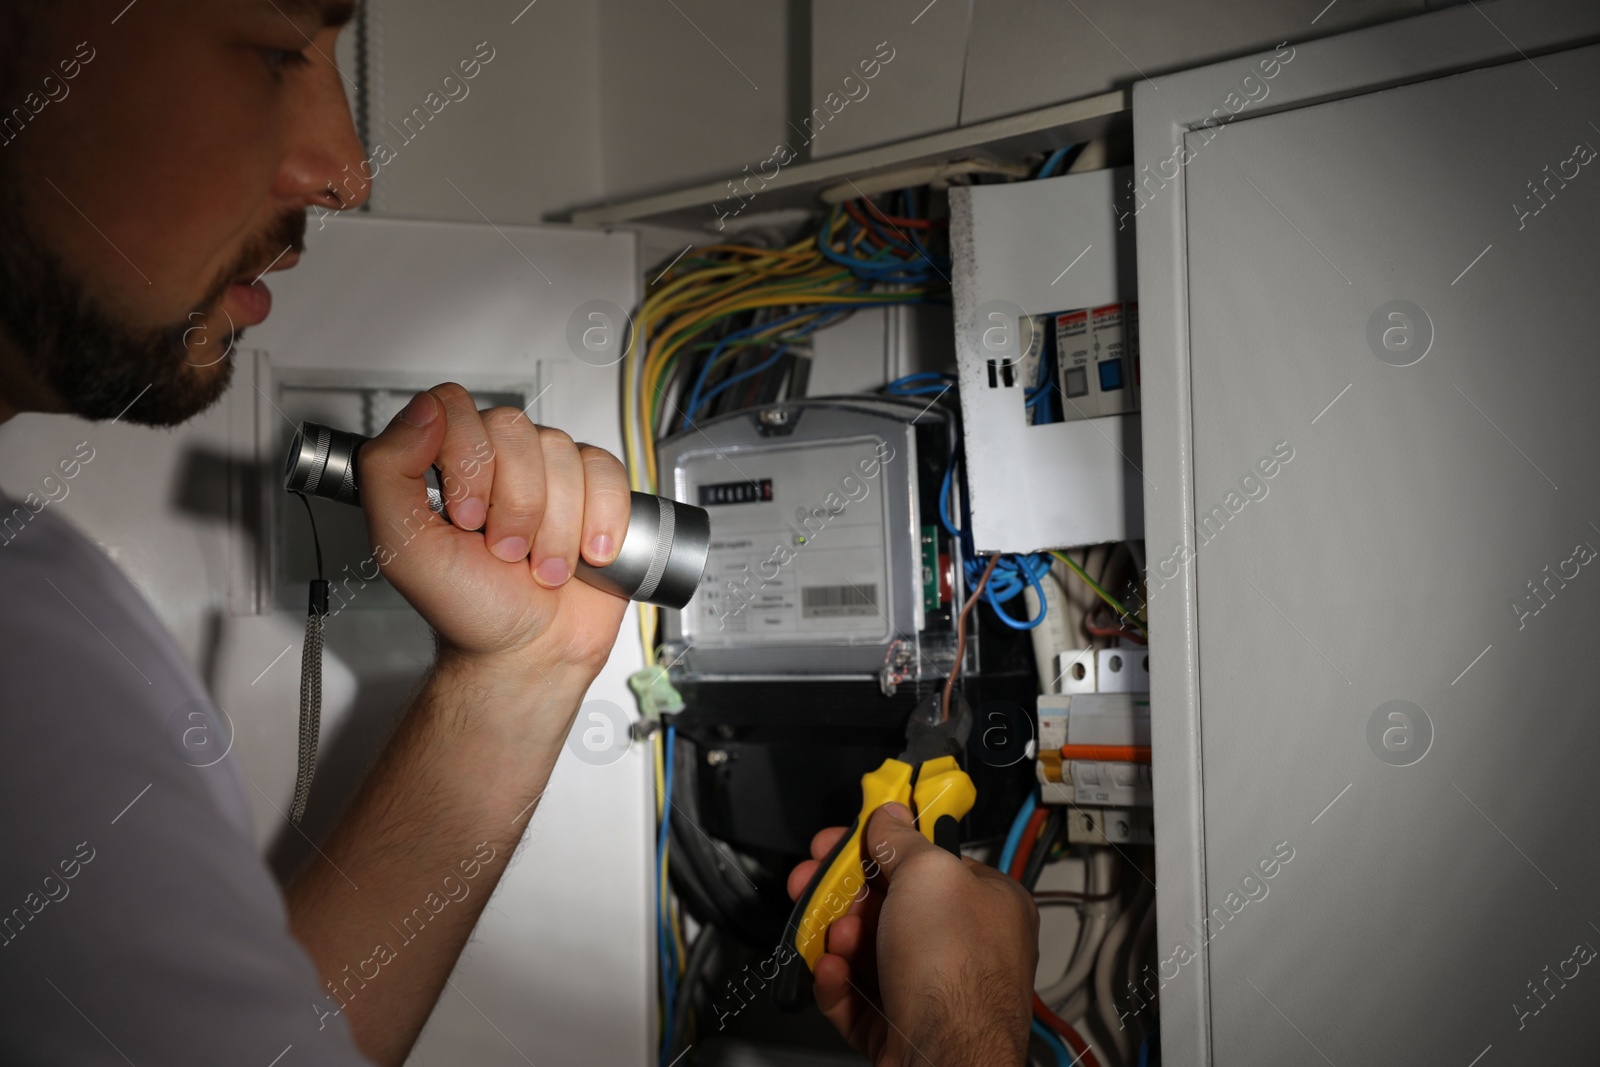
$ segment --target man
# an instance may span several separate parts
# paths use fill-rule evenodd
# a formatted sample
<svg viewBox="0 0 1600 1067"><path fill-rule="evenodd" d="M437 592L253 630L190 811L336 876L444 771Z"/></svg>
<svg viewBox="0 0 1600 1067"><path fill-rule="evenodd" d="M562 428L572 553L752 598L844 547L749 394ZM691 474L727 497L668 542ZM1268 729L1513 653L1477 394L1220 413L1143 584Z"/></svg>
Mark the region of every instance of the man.
<svg viewBox="0 0 1600 1067"><path fill-rule="evenodd" d="M230 759L200 770L177 758L172 715L212 715L204 688L142 598L103 555L53 513L24 500L29 526L0 547L0 662L7 690L0 722L0 1004L0 1062L398 1064L406 1058L542 791L585 691L610 653L626 603L569 578L579 556L599 566L613 559L627 526L628 481L615 458L504 408L481 413L459 385L420 392L361 456L364 502L374 545L424 503L423 472L436 463L451 476L454 526L436 520L397 553L377 553L385 575L437 632L438 656L363 789L314 862L281 895L256 852L241 780ZM0 32L0 422L26 410L171 427L207 408L228 387L232 361L211 356L271 310L261 273L295 265L309 208L347 211L360 203L348 180L363 158L331 57L351 4L324 0L3 0ZM891 848L881 897L839 923L816 975L820 1005L844 1033L883 1064L931 1052L941 1065L1022 1063L1033 965L1034 913L1026 896L994 872L933 849L894 810L872 820L872 843ZM425 905L426 937L389 925Z"/></svg>

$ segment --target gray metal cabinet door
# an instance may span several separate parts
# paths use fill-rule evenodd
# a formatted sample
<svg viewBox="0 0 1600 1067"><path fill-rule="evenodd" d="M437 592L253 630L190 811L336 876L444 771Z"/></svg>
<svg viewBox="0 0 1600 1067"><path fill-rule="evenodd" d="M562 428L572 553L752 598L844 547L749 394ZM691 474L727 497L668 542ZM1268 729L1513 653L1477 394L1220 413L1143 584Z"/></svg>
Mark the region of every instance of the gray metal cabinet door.
<svg viewBox="0 0 1600 1067"><path fill-rule="evenodd" d="M1184 945L1205 970L1197 1009L1215 1064L1526 1064L1591 1048L1599 994L1600 793L1591 787L1600 750L1600 681L1593 655L1600 624L1600 299L1600 48L1559 51L1233 122L1221 131L1180 133L1187 155L1181 187L1146 191L1182 199L1187 346L1189 511L1153 507L1149 549L1155 654L1191 624L1192 749L1199 804L1190 825L1156 824L1167 876L1192 852L1199 892L1162 910L1163 975L1181 972ZM1158 747L1156 798L1184 790L1182 774L1163 775Z"/></svg>

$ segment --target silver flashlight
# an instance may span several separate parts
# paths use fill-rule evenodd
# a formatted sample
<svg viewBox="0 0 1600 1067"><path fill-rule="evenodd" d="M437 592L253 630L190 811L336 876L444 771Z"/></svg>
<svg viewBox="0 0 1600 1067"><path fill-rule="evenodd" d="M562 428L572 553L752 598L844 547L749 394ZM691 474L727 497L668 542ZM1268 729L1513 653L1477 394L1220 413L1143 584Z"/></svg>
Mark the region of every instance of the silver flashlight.
<svg viewBox="0 0 1600 1067"><path fill-rule="evenodd" d="M605 567L594 567L578 558L575 576L589 585L629 599L675 609L683 609L696 591L707 564L710 538L709 515L704 509L651 494L632 492L629 524L616 559ZM368 437L304 421L290 444L283 481L287 490L351 505L360 504L355 458ZM427 478L430 508L449 521L439 469L432 467Z"/></svg>

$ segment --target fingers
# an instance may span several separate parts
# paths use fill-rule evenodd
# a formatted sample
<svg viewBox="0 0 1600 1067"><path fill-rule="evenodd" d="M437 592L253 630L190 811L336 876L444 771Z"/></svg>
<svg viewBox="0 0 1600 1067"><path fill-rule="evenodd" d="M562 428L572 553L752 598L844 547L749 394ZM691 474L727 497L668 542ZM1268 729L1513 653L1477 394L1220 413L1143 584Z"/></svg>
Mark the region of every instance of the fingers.
<svg viewBox="0 0 1600 1067"><path fill-rule="evenodd" d="M412 458L410 466L437 464L442 472L449 519L459 530L483 530L486 545L495 556L509 563L529 559L535 580L547 588L557 588L572 578L580 553L592 565L602 566L614 560L626 534L632 502L623 465L606 450L576 443L561 430L533 425L523 412L509 406L478 412L466 388L447 382L429 391L442 427L426 439L437 445L434 459Z"/></svg>
<svg viewBox="0 0 1600 1067"><path fill-rule="evenodd" d="M615 559L626 533L631 510L631 495L626 470L616 457L602 449L587 445L578 445L583 467L585 494L581 543L583 558L593 566L604 566Z"/></svg>
<svg viewBox="0 0 1600 1067"><path fill-rule="evenodd" d="M864 1003L851 985L851 966L845 959L835 955L824 955L818 958L813 973L813 986L817 1005L824 1016L847 1038L855 1033Z"/></svg>
<svg viewBox="0 0 1600 1067"><path fill-rule="evenodd" d="M903 804L891 803L878 808L869 819L866 836L868 856L876 862L886 880L892 883L896 873L908 862L933 863L932 853L944 857L947 862L961 866L956 857L934 845L924 837L915 825L910 811Z"/></svg>
<svg viewBox="0 0 1600 1067"><path fill-rule="evenodd" d="M381 532L390 526L419 530L432 525L446 525L428 507L424 475L434 463L447 426L443 407L432 394L424 392L416 395L383 432L360 448L357 460L363 507L371 520L374 539L387 535Z"/></svg>
<svg viewBox="0 0 1600 1067"><path fill-rule="evenodd" d="M533 543L532 558L534 577L544 586L554 588L564 584L573 575L583 526L585 501L584 467L573 439L560 430L540 426L537 432L544 465L546 500Z"/></svg>
<svg viewBox="0 0 1600 1067"><path fill-rule="evenodd" d="M527 556L545 513L547 496L547 473L538 429L516 408L502 407L483 412L481 418L494 464L484 528L485 542L495 556L507 562L518 562ZM458 508L452 505L452 516L457 515Z"/></svg>
<svg viewBox="0 0 1600 1067"><path fill-rule="evenodd" d="M845 827L829 827L818 832L813 838L810 847L812 858L820 861L827 857L833 850L839 841L849 830Z"/></svg>
<svg viewBox="0 0 1600 1067"><path fill-rule="evenodd" d="M446 418L446 428L436 461L443 475L443 489L451 522L461 530L478 530L483 526L487 516L492 486L497 467L495 454L485 426L470 395L464 387L454 383L444 383L429 390L443 407Z"/></svg>
<svg viewBox="0 0 1600 1067"><path fill-rule="evenodd" d="M791 900L797 900L816 873L821 860L826 858L838 842L849 830L844 827L830 827L818 832L813 838L810 846L811 860L804 861L792 869L786 883L788 894Z"/></svg>
<svg viewBox="0 0 1600 1067"><path fill-rule="evenodd" d="M818 861L809 860L796 865L788 875L786 886L789 898L796 901L814 876L819 865Z"/></svg>

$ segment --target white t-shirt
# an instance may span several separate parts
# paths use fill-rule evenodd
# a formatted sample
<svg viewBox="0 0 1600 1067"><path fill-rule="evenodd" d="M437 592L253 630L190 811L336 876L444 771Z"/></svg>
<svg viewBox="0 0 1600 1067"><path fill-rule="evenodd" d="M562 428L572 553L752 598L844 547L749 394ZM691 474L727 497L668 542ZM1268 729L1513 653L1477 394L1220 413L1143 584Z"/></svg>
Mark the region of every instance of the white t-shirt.
<svg viewBox="0 0 1600 1067"><path fill-rule="evenodd" d="M352 1067L363 1063L342 1017L332 1015L309 955L290 935L281 893L256 848L241 778L214 707L199 679L138 591L100 551L48 508L35 516L22 503L0 500L0 1064L216 1064Z"/></svg>

